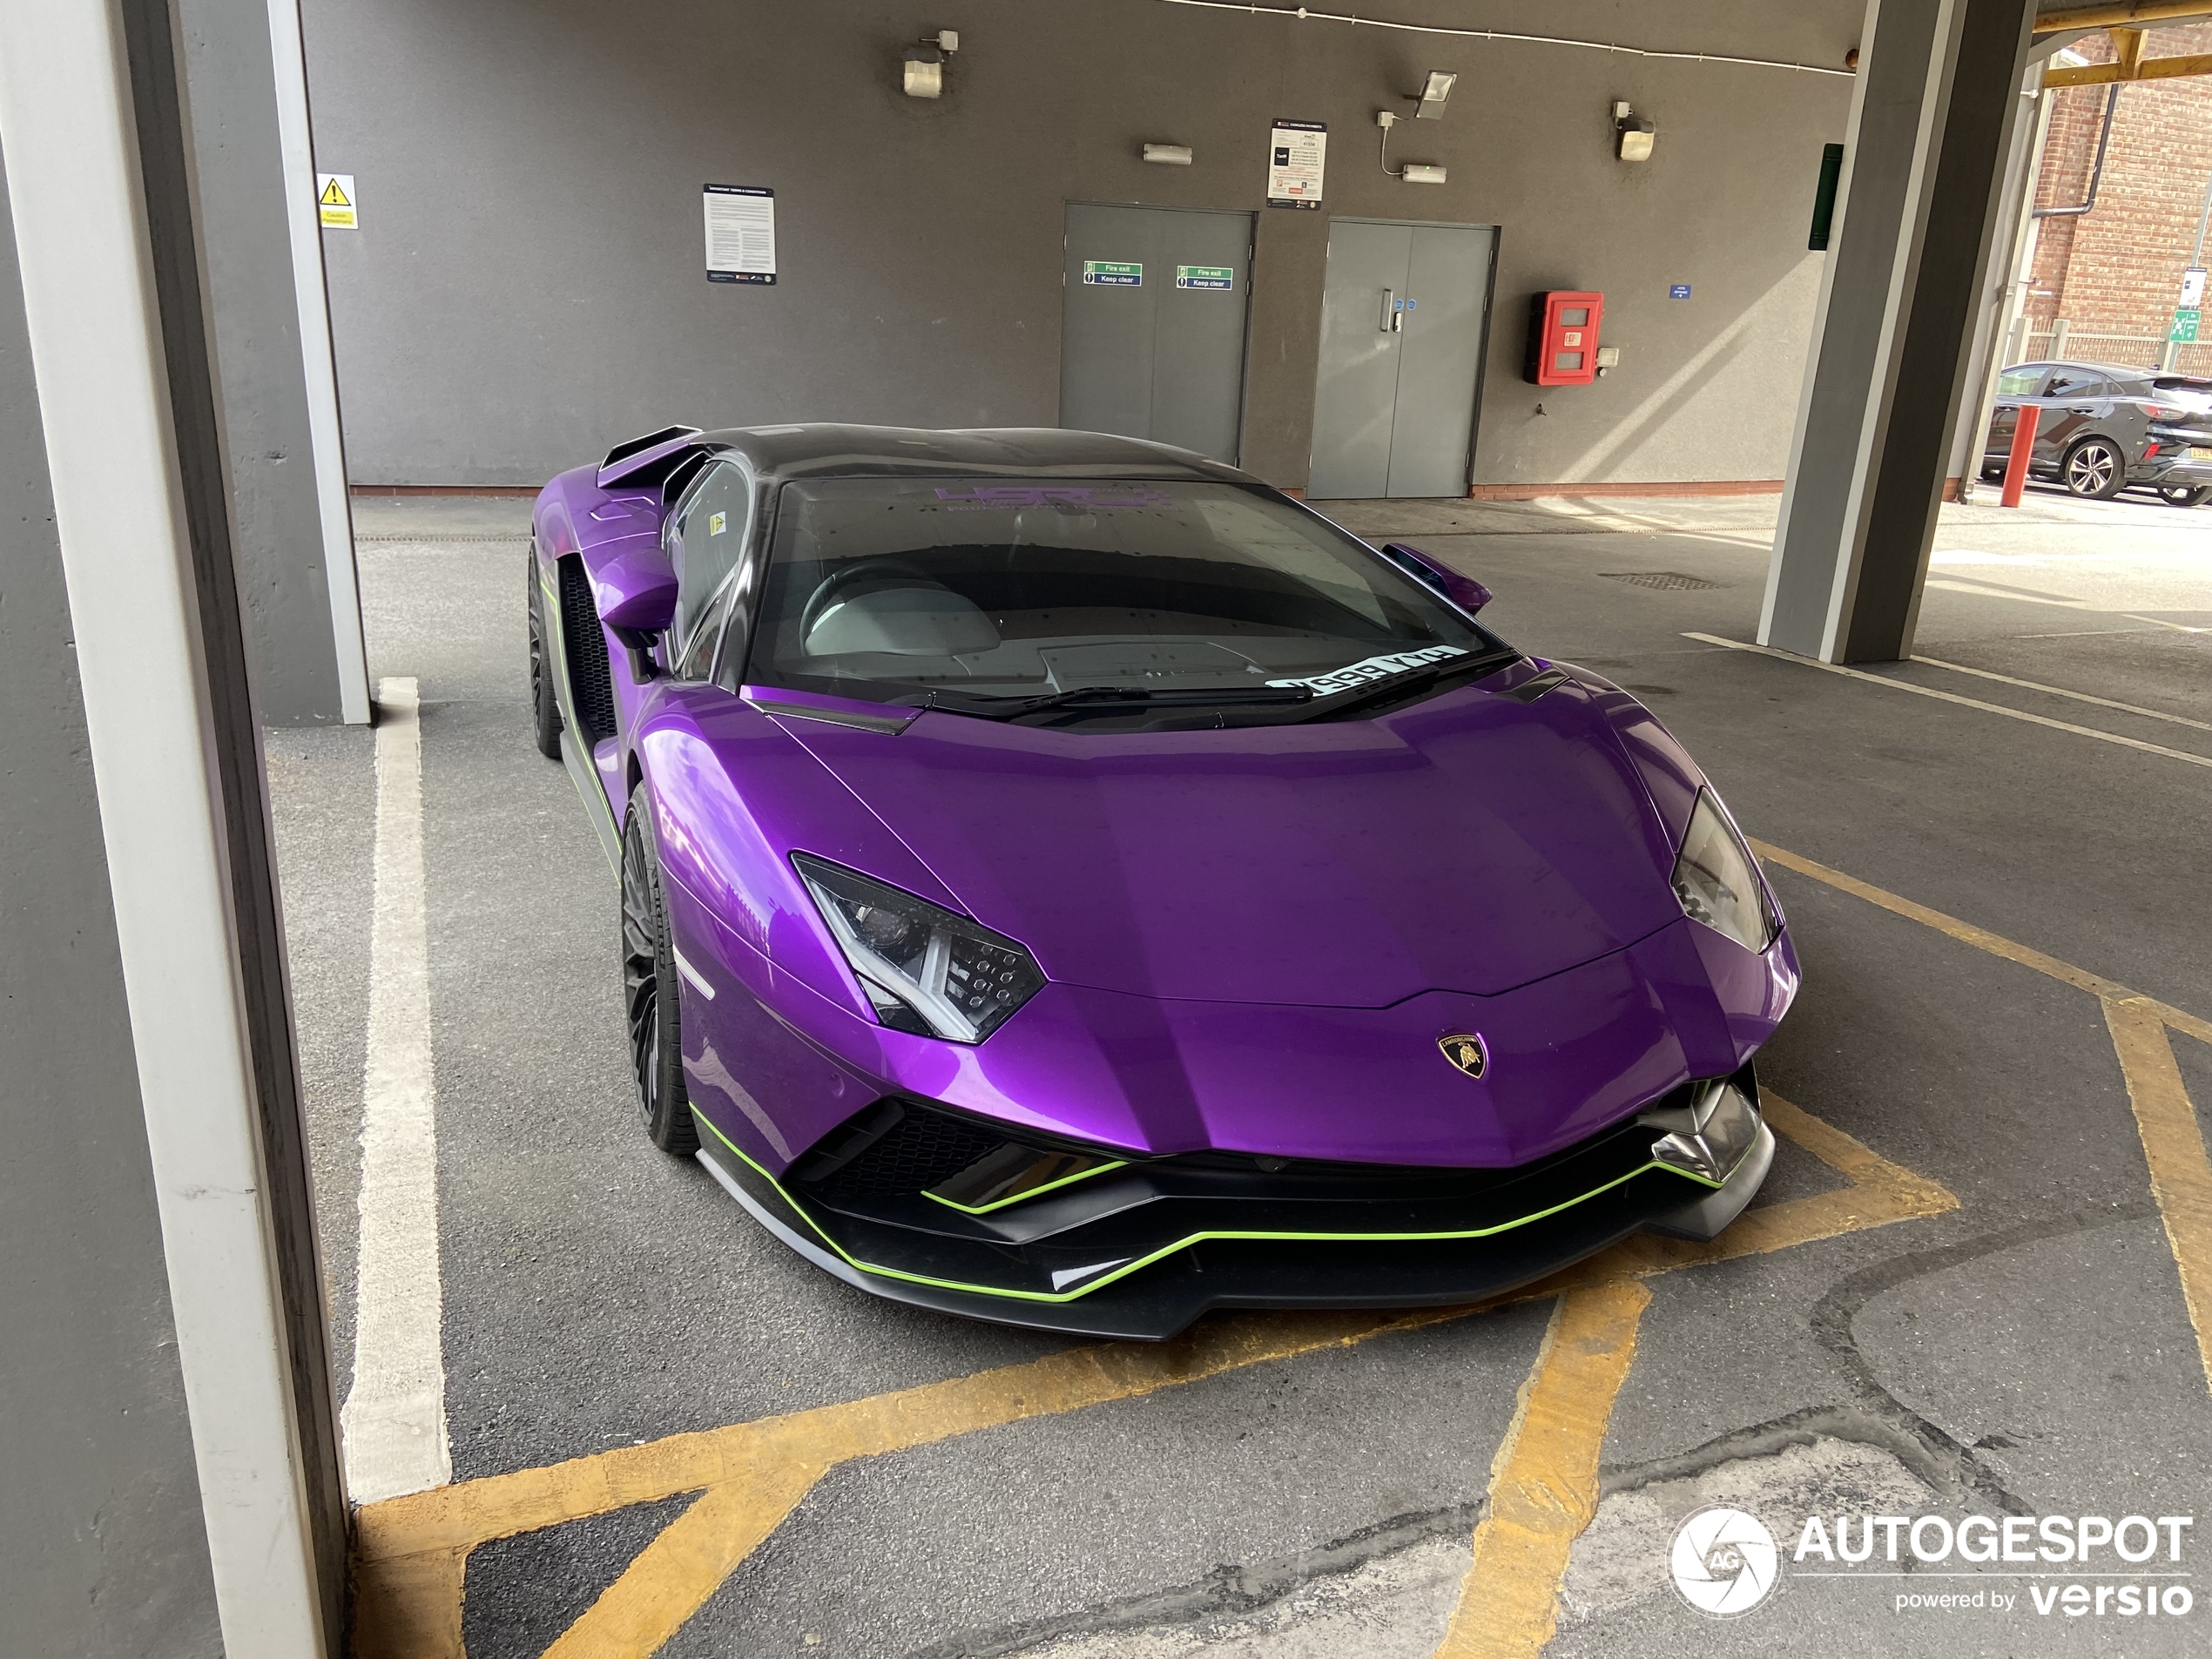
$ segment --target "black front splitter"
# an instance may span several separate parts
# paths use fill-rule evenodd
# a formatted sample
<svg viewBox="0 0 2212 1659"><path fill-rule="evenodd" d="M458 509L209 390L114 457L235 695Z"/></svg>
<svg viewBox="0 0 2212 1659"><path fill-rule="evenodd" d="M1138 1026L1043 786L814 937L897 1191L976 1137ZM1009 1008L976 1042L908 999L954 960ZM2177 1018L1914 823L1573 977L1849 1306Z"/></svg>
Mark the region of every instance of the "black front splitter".
<svg viewBox="0 0 2212 1659"><path fill-rule="evenodd" d="M778 1184L710 1138L698 1157L740 1204L786 1243L820 1267L872 1294L963 1317L1079 1336L1163 1341L1214 1309L1384 1309L1474 1304L1527 1285L1642 1231L1699 1238L1712 1238L1750 1202L1772 1164L1773 1134L1762 1124L1757 1140L1723 1187L1687 1196L1681 1178L1654 1169L1561 1211L1487 1238L1453 1239L1203 1239L1089 1292L1055 1301L967 1290L864 1268L844 1257Z"/></svg>

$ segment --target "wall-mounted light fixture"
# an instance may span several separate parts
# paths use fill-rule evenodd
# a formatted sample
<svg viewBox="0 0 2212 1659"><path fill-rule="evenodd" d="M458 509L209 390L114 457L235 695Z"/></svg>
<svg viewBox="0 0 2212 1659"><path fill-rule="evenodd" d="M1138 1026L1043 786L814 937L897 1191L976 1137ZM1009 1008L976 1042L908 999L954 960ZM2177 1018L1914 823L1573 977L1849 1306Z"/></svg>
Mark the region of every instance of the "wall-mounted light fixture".
<svg viewBox="0 0 2212 1659"><path fill-rule="evenodd" d="M1143 145L1142 154L1144 162L1157 165L1188 166L1193 163L1193 153L1190 146L1160 143L1147 142Z"/></svg>
<svg viewBox="0 0 2212 1659"><path fill-rule="evenodd" d="M1649 118L1636 117L1629 103L1616 100L1612 106L1616 138L1616 156L1623 161L1638 162L1649 159L1652 152L1656 136L1656 125Z"/></svg>
<svg viewBox="0 0 2212 1659"><path fill-rule="evenodd" d="M959 36L956 30L945 30L907 49L903 58L902 89L907 96L935 99L942 95L944 66L947 59L959 49Z"/></svg>
<svg viewBox="0 0 2212 1659"><path fill-rule="evenodd" d="M1386 174L1406 182L1441 184L1447 182L1447 168L1436 164L1408 164L1395 171L1387 165L1388 133L1405 118L1391 111L1378 111L1377 123L1381 131L1380 165ZM1422 119L1441 118L1457 77L1452 72L1430 71L1420 92L1406 95L1415 105L1413 118Z"/></svg>

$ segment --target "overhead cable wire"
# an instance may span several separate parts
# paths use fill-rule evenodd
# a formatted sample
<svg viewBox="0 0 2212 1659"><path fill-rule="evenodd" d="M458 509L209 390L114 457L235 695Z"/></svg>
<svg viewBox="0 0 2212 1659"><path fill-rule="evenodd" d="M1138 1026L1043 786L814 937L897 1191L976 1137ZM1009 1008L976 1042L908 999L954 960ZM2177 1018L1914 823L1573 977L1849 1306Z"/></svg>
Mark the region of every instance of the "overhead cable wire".
<svg viewBox="0 0 2212 1659"><path fill-rule="evenodd" d="M1784 60L1772 60L1705 52L1672 51L1632 47L1608 42L1496 30L1413 24L1315 10L1304 7L1285 7L1244 3L1238 0L1160 0L1161 3L1246 13L1259 16L1371 27L1391 30L1492 41L1572 47L1649 59L1682 61L1786 70L1851 78L1855 71Z"/></svg>

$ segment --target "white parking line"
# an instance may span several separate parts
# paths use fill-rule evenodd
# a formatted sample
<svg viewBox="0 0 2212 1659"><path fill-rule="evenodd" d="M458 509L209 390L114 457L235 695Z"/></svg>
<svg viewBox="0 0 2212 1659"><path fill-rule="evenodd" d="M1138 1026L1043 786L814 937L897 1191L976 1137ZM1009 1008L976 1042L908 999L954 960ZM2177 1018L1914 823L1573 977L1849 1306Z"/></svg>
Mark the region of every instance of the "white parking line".
<svg viewBox="0 0 2212 1659"><path fill-rule="evenodd" d="M1912 660L1922 664L2051 695L2124 711L2128 713L2212 732L2212 724L2175 715L1987 671L1916 655Z"/></svg>
<svg viewBox="0 0 2212 1659"><path fill-rule="evenodd" d="M434 1076L429 1019L418 682L409 678L383 679L378 695L374 900L362 1123L356 1347L352 1385L341 1414L348 1496L362 1504L447 1484L453 1478L444 1401Z"/></svg>
<svg viewBox="0 0 2212 1659"><path fill-rule="evenodd" d="M1683 637L1732 651L1760 654L1895 690L1943 701L2211 769L2212 756L2195 754L1911 683L1753 644L1690 631Z"/></svg>

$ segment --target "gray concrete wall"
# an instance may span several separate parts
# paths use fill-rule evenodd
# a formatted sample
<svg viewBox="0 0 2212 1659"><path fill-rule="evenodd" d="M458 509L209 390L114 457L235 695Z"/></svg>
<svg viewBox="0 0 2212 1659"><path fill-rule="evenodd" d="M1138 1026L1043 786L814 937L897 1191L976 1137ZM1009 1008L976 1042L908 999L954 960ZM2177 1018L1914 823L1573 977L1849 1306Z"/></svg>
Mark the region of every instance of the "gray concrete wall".
<svg viewBox="0 0 2212 1659"><path fill-rule="evenodd" d="M14 1656L216 1656L221 1651L198 1486L172 1326L164 1259L13 246L0 181L0 1653Z"/></svg>
<svg viewBox="0 0 2212 1659"><path fill-rule="evenodd" d="M691 0L611 9L584 0L308 0L307 23L319 166L356 175L363 228L325 233L354 478L368 482L530 484L630 434L676 419L711 425L828 418L932 425L1050 424L1057 421L1062 208L1068 199L1260 208L1269 123L1278 116L1329 123L1328 208L1340 214L1499 225L1501 260L1474 477L1498 482L1779 479L1819 272L1804 245L1822 145L1842 138L1851 83L1842 78L1373 30L1125 0L958 0L935 11L844 1ZM1388 17L1840 65L1861 24L1860 0L1687 0L1657 15L1629 0L1373 0ZM1329 214L1278 210L1260 214L1244 462L1282 485L1305 481ZM1622 368L1595 387L1540 390L1518 379L1527 293L1558 287L1602 288ZM708 284L702 271L701 184L765 184L778 191L780 282L774 287ZM1373 115L1433 67L1461 74L1446 120L1399 128L1392 157L1447 164L1448 185L1408 185L1382 174ZM897 88L900 49L942 26L963 35L941 102L907 99ZM1658 122L1656 156L1640 166L1614 159L1608 102L1618 97ZM1143 165L1144 139L1194 145L1190 169Z"/></svg>

